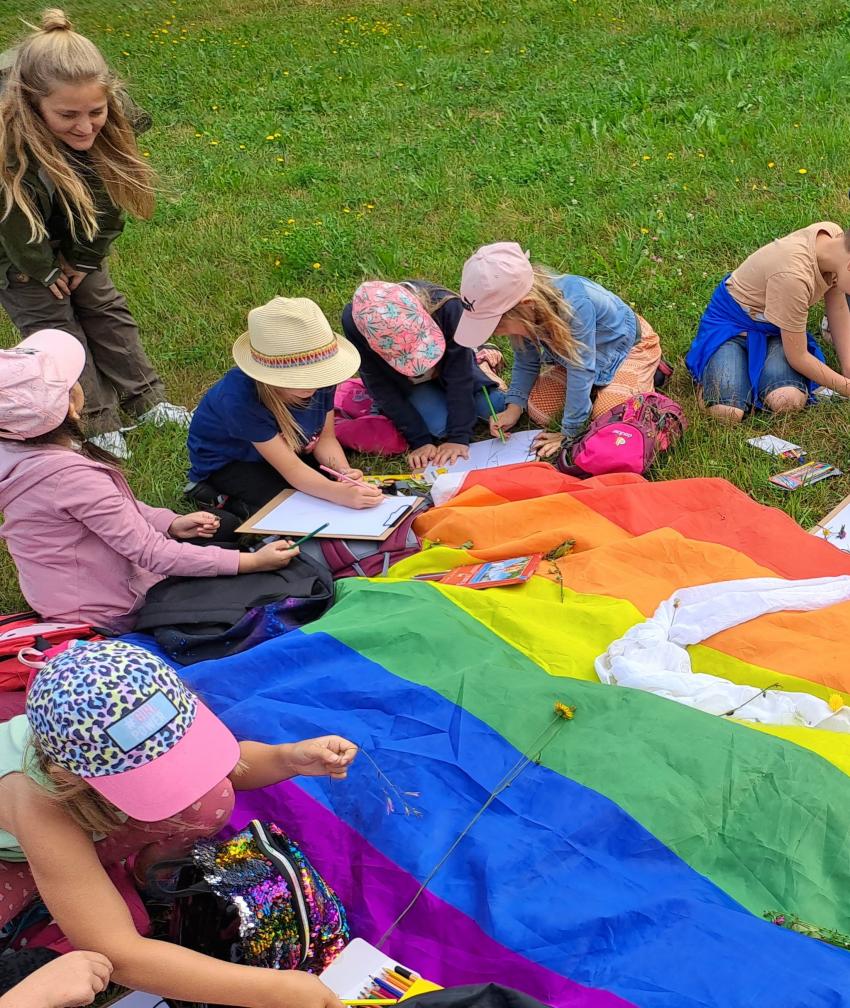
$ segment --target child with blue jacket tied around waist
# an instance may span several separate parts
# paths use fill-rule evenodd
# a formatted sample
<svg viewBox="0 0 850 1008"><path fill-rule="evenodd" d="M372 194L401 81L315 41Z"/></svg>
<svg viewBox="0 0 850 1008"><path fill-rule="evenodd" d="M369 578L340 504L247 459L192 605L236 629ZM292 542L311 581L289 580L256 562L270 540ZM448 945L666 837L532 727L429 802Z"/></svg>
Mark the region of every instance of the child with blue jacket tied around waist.
<svg viewBox="0 0 850 1008"><path fill-rule="evenodd" d="M498 382L487 376L477 364L472 350L457 343L454 335L463 312L460 296L433 283L421 280L398 283L367 281L360 285L341 315L344 333L361 354L360 376L380 411L393 422L409 443L409 464L414 471L431 464L446 465L466 457L476 421L490 416L487 394L496 410L504 408L504 398Z"/></svg>
<svg viewBox="0 0 850 1008"><path fill-rule="evenodd" d="M809 225L760 248L718 284L702 317L685 362L700 387L701 404L708 414L726 422L737 423L753 408L778 413L798 411L814 401L813 392L820 385L848 397L850 390L850 313L846 296L850 291L850 235L837 224L827 221ZM823 352L807 328L809 310L822 300L842 374L825 365Z"/></svg>
<svg viewBox="0 0 850 1008"><path fill-rule="evenodd" d="M455 337L462 346L479 347L493 334L508 336L514 347L514 362L505 407L490 424L493 437L514 427L533 400L543 364L553 365L552 375L564 404L560 433L541 432L534 444L539 458L549 458L559 451L565 439L575 439L590 419L642 392L651 392L661 355L660 341L652 327L616 295L587 278L567 274L559 275L532 263L517 243L501 242L481 247L465 264L460 285L464 310Z"/></svg>
<svg viewBox="0 0 850 1008"><path fill-rule="evenodd" d="M222 961L173 944L146 938L137 933L129 910L105 869L127 860L137 881L143 882L152 863L186 855L195 840L216 834L226 825L234 806L234 791L262 788L297 775L345 778L357 747L337 734L273 745L238 740L165 663L144 649L117 640L75 645L49 662L36 676L27 698L26 713L0 726L0 929L18 918L38 894L72 946L99 955L98 980L112 979L127 987L182 1001L263 1008L341 1008L340 1002L317 977L300 971L263 969Z"/></svg>
<svg viewBox="0 0 850 1008"><path fill-rule="evenodd" d="M358 482L364 473L351 467L334 431L333 401L336 384L353 376L360 364L359 352L348 340L334 333L319 306L309 299L278 297L248 314L248 328L232 347L235 366L204 394L193 416L188 437L190 495L202 500L203 492L233 497L254 512L283 490L292 488L331 502L353 508L371 508L384 499L380 489ZM322 465L348 478L338 481L318 471Z"/></svg>

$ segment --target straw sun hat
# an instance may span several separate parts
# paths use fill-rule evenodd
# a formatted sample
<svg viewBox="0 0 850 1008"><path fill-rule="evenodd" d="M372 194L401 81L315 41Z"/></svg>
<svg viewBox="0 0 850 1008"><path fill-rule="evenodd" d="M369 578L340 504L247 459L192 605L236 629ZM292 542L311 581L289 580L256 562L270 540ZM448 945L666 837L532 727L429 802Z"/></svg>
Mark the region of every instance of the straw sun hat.
<svg viewBox="0 0 850 1008"><path fill-rule="evenodd" d="M356 348L345 338L334 333L318 305L309 299L276 297L265 305L250 311L248 315L248 330L237 339L233 347L233 358L242 371L262 383L283 388L300 389L321 388L337 384L353 376L360 366L360 357Z"/></svg>

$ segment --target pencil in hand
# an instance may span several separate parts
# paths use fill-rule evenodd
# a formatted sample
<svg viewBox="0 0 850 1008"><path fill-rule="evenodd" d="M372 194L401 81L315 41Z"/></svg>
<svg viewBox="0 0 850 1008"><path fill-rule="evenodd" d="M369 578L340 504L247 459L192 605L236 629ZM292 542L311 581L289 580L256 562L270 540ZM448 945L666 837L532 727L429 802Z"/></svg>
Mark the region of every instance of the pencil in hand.
<svg viewBox="0 0 850 1008"><path fill-rule="evenodd" d="M481 387L482 389L495 426L499 437L502 443L506 443L506 438L500 424L486 385Z"/></svg>

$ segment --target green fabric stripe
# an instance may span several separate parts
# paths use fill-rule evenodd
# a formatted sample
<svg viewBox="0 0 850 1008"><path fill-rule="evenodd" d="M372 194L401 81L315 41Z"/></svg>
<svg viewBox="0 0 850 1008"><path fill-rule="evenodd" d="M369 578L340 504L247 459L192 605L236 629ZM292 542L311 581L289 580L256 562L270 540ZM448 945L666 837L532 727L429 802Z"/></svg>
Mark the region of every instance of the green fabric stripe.
<svg viewBox="0 0 850 1008"><path fill-rule="evenodd" d="M380 583L351 579L339 584L337 605L305 632L325 632L403 679L427 686L475 715L524 752L551 717L553 701L562 700L577 706L576 717L541 754L547 767L603 794L623 808L691 866L758 915L775 907L842 931L850 930L850 902L838 898L850 890L850 862L845 853L850 830L850 779L829 762L799 746L635 690L613 688L594 682L552 676L426 583ZM571 605L568 598L563 607L564 672L569 672ZM588 654L587 620L575 620L582 628L582 655ZM602 653L609 639L593 642L593 654Z"/></svg>

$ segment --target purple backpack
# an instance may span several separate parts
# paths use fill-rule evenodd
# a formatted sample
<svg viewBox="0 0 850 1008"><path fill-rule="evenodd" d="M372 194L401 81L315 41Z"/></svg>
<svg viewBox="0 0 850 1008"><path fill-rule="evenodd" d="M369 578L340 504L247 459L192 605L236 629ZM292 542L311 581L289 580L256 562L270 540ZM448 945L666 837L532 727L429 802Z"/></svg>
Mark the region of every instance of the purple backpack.
<svg viewBox="0 0 850 1008"><path fill-rule="evenodd" d="M562 449L556 463L560 472L582 478L610 473L633 473L645 475L659 453L668 450L683 434L688 424L679 404L660 393L647 393L635 397L607 411L592 422L585 432Z"/></svg>
<svg viewBox="0 0 850 1008"><path fill-rule="evenodd" d="M413 522L420 512L416 511L407 517L382 541L355 539L312 539L301 547L302 553L306 553L314 562L328 568L334 580L347 577L374 577L385 576L390 566L420 551L422 542L413 530Z"/></svg>

